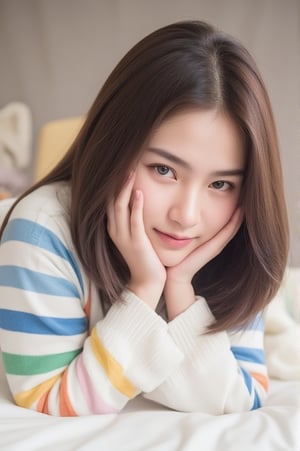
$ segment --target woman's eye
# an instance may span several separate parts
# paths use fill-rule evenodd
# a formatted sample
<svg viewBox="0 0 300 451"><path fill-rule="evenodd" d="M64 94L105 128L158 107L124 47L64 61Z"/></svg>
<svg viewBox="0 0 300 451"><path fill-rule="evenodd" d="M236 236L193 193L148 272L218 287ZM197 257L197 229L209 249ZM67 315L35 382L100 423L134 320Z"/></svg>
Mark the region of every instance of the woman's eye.
<svg viewBox="0 0 300 451"><path fill-rule="evenodd" d="M222 191L228 190L232 188L233 186L230 182L222 181L216 181L211 184L211 185L214 189Z"/></svg>
<svg viewBox="0 0 300 451"><path fill-rule="evenodd" d="M171 170L168 166L162 165L156 165L154 166L153 166L158 174L165 177L171 178L175 178L175 175L172 169Z"/></svg>

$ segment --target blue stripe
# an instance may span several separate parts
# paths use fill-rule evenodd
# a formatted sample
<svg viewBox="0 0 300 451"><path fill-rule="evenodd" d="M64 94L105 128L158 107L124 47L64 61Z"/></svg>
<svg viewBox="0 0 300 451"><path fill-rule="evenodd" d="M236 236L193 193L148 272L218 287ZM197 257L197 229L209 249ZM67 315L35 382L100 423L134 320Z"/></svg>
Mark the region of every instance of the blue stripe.
<svg viewBox="0 0 300 451"><path fill-rule="evenodd" d="M253 383L252 381L252 378L246 370L241 367L242 368L240 368L246 385L249 393L251 396Z"/></svg>
<svg viewBox="0 0 300 451"><path fill-rule="evenodd" d="M253 410L260 408L262 405L262 404L258 395L256 391L257 390L254 390L254 394L255 396L252 408L250 409Z"/></svg>
<svg viewBox="0 0 300 451"><path fill-rule="evenodd" d="M243 330L251 330L264 331L264 320L263 315L264 314L260 313L250 322L249 323Z"/></svg>
<svg viewBox="0 0 300 451"><path fill-rule="evenodd" d="M72 252L69 250L57 236L57 235L47 228L40 225L32 221L24 219L12 219L6 227L2 237L1 244L8 241L21 241L46 250L62 258L70 263L79 281L83 293L83 282L80 270Z"/></svg>
<svg viewBox="0 0 300 451"><path fill-rule="evenodd" d="M232 333L248 331L250 330L264 332L264 320L263 313L259 313L258 315L247 324L244 326L232 329L231 330Z"/></svg>
<svg viewBox="0 0 300 451"><path fill-rule="evenodd" d="M259 397L256 391L253 386L253 382L252 378L246 370L242 368L240 368L246 385L249 393L251 396L253 392L254 397L253 406L252 404L251 410L254 410L261 407L261 405L262 405Z"/></svg>
<svg viewBox="0 0 300 451"><path fill-rule="evenodd" d="M17 266L4 266L0 266L0 285L10 287L17 288L23 290L55 296L74 297L81 298L75 285L66 279L53 276L30 270L29 269Z"/></svg>
<svg viewBox="0 0 300 451"><path fill-rule="evenodd" d="M70 336L84 333L87 329L87 320L85 317L77 318L57 318L53 317L39 316L28 313L4 309L0 309L0 328L11 331L28 333L46 335Z"/></svg>
<svg viewBox="0 0 300 451"><path fill-rule="evenodd" d="M249 348L243 347L233 346L232 345L231 350L237 360L251 362L262 364L265 364L265 354L263 350L256 348Z"/></svg>
<svg viewBox="0 0 300 451"><path fill-rule="evenodd" d="M246 386L250 395L254 394L254 399L253 404L250 410L254 410L261 407L262 406L261 401L253 385L253 380L251 376L245 369L241 367L240 369L242 373Z"/></svg>

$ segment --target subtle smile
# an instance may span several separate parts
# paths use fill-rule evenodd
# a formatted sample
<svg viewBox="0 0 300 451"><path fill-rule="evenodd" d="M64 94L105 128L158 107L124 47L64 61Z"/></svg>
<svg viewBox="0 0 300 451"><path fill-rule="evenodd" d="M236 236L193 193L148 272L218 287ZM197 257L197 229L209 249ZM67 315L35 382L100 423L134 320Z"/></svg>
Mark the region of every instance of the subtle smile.
<svg viewBox="0 0 300 451"><path fill-rule="evenodd" d="M156 229L154 229L156 233L162 242L166 245L171 248L177 249L185 247L193 241L193 238L185 237L181 237L164 233Z"/></svg>

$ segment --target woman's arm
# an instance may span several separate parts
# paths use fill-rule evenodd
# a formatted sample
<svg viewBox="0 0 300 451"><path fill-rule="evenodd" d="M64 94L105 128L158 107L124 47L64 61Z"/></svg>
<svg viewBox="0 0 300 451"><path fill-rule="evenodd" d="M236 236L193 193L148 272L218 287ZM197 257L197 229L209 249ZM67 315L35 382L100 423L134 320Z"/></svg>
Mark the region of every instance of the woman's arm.
<svg viewBox="0 0 300 451"><path fill-rule="evenodd" d="M121 410L129 400L142 391L152 391L181 363L182 355L168 334L167 325L153 310L129 291L123 294L123 301L113 305L105 318L100 319L89 331L89 308L91 297L81 269L72 251L64 239L66 232L62 233L59 226L49 217L40 216L34 221L18 217L9 221L0 247L0 332L2 353L8 381L14 398L18 405L49 414L65 416L115 412Z"/></svg>
<svg viewBox="0 0 300 451"><path fill-rule="evenodd" d="M221 332L212 334L205 334L206 327L213 321L213 317L204 299L200 297L192 306L169 323L169 332L174 342L183 353L185 357L180 367L159 387L153 392L145 396L150 399L164 404L176 410L191 411L200 411L216 415L220 414L245 411L257 408L263 404L267 389L268 381L263 348L263 335L262 320L258 318L250 324L248 328L234 333Z"/></svg>
<svg viewBox="0 0 300 451"><path fill-rule="evenodd" d="M196 300L191 281L194 274L221 251L237 232L243 217L241 209L237 208L229 222L211 239L200 246L176 266L167 269L167 276L164 293L169 321L169 332L174 342L186 357L179 369L153 393L146 396L152 399L165 404L175 409L190 411L200 411L215 414L248 410L260 406L265 395L266 371L263 355L263 332L259 330L247 330L242 333L230 334L223 332L211 334L207 334L207 327L215 321L204 299L200 298Z"/></svg>

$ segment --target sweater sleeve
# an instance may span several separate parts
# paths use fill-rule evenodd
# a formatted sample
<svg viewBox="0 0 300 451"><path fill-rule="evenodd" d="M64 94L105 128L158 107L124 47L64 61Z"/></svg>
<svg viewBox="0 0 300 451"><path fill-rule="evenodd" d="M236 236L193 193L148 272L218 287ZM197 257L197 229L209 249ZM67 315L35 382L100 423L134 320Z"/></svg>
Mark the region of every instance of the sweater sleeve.
<svg viewBox="0 0 300 451"><path fill-rule="evenodd" d="M47 224L22 218L12 218L6 227L0 247L0 340L4 365L12 394L17 404L40 412L61 416L71 416L98 413L116 412L122 409L128 401L143 391L152 391L165 380L183 359L183 355L169 335L167 323L130 292L125 292L120 301L112 306L105 318L98 321L90 332L86 310L88 295L79 263L59 232L52 226L54 222L49 219Z"/></svg>
<svg viewBox="0 0 300 451"><path fill-rule="evenodd" d="M214 318L204 298L198 298L192 306L169 323L169 332L174 342L185 356L183 362L173 374L154 391L144 395L149 399L164 404L173 409L184 411L200 411L216 415L251 410L262 406L267 390L268 381L263 346L263 330L261 317L257 317L246 329L229 333L225 332L206 334L206 327L211 324Z"/></svg>

